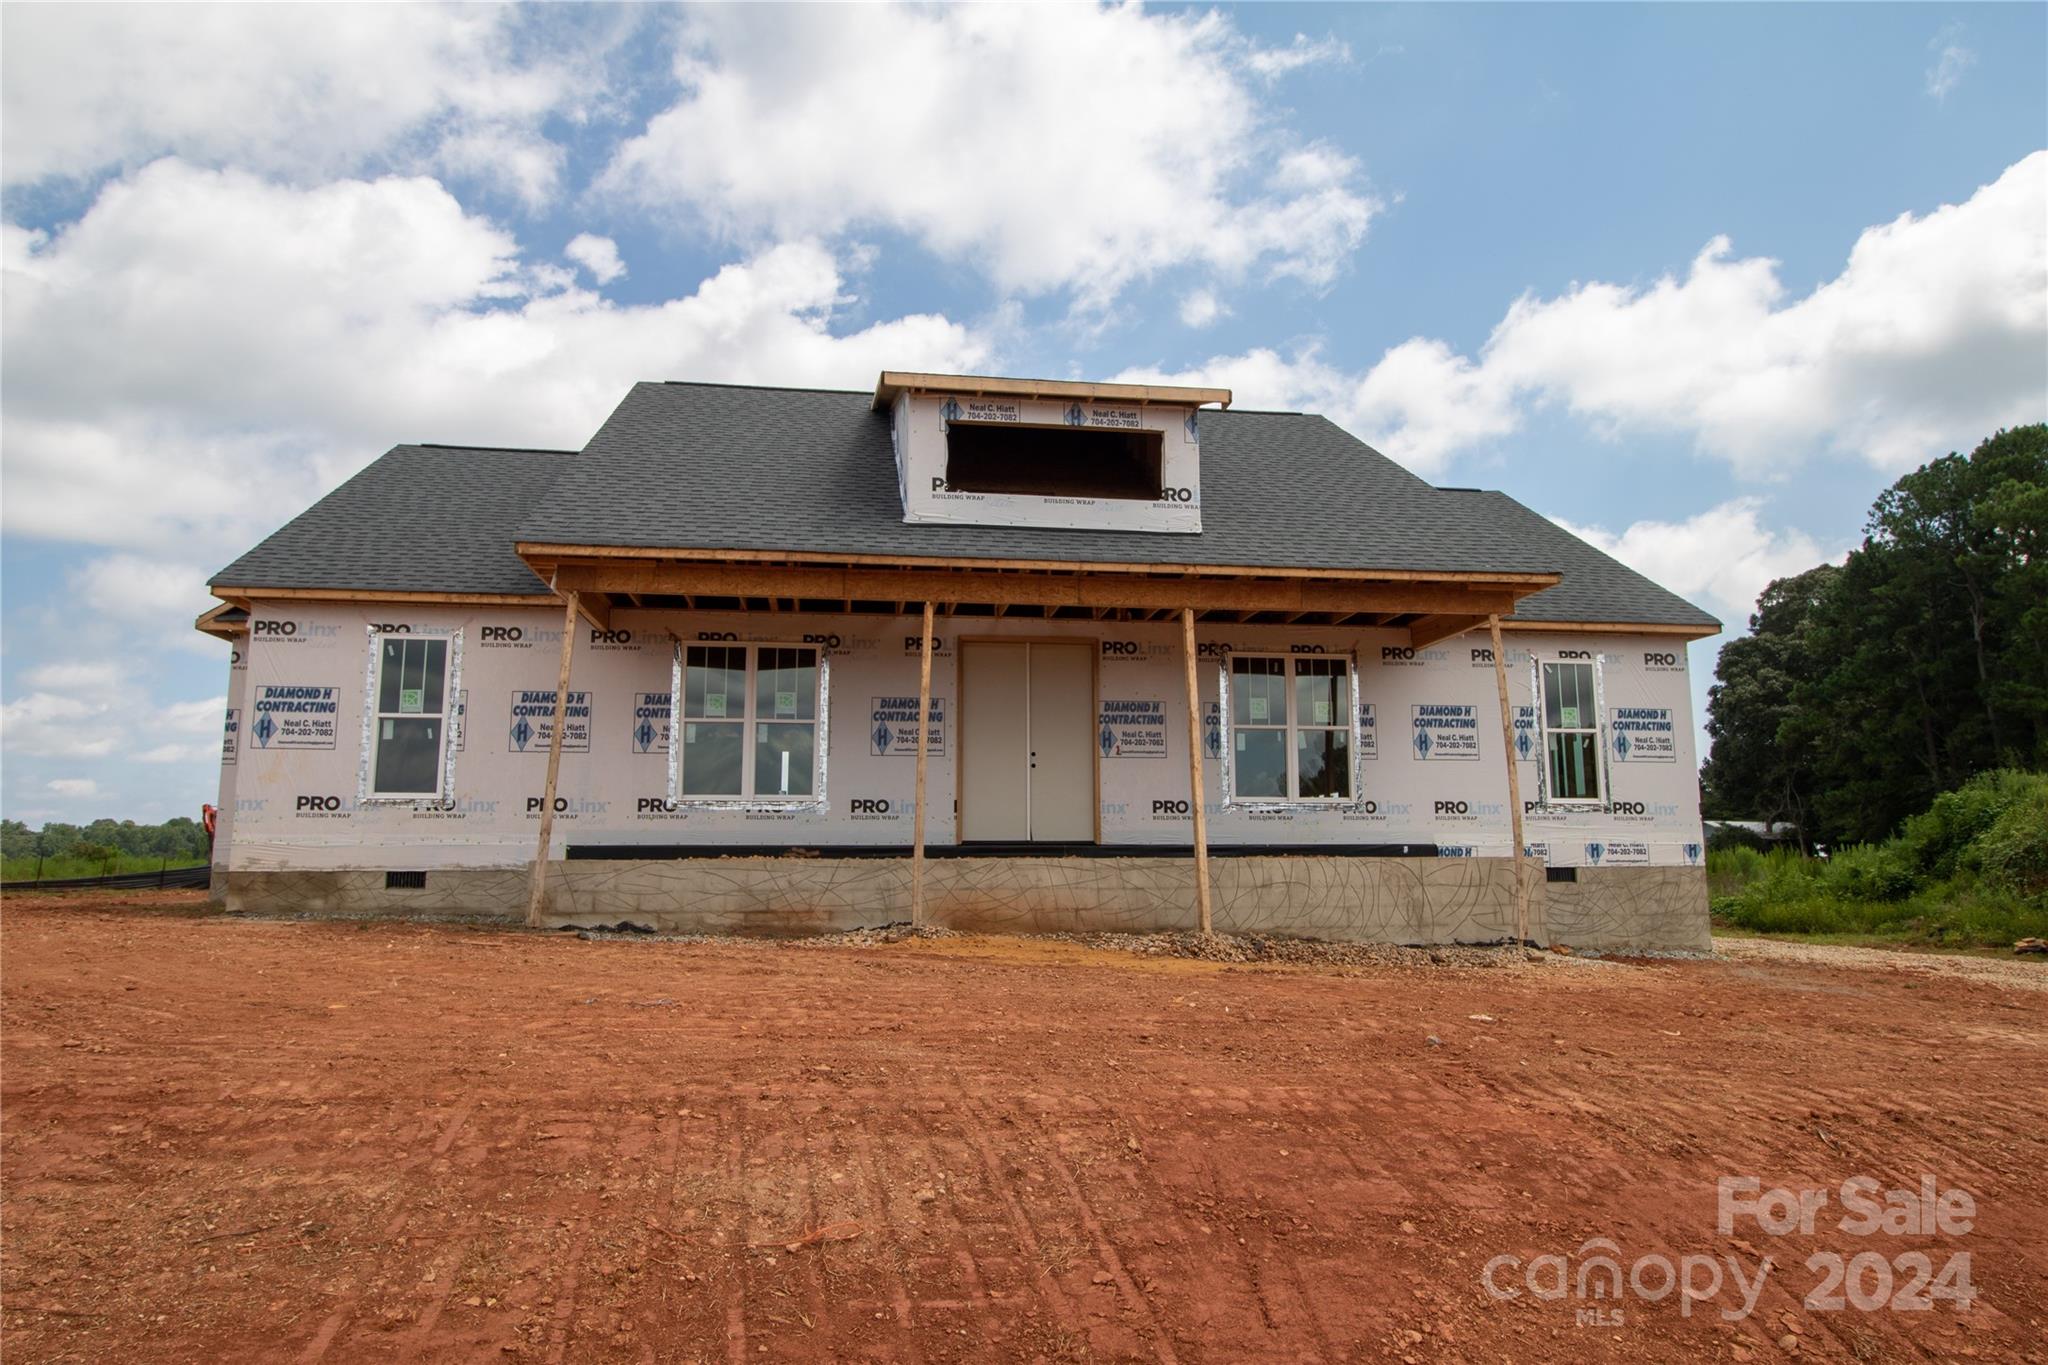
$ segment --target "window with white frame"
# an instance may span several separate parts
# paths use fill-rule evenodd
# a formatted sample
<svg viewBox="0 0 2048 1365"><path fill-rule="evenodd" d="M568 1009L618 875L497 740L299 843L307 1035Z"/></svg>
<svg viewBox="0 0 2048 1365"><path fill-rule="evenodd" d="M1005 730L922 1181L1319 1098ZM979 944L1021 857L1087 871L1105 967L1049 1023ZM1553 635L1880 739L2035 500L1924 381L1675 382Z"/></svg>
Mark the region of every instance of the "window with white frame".
<svg viewBox="0 0 2048 1365"><path fill-rule="evenodd" d="M443 796L453 690L450 686L451 640L382 633L374 638L376 650L368 795L374 799L431 799Z"/></svg>
<svg viewBox="0 0 2048 1365"><path fill-rule="evenodd" d="M768 645L711 644L684 646L675 711L678 728L676 788L679 800L811 801L819 789L821 661L816 648Z"/></svg>
<svg viewBox="0 0 2048 1365"><path fill-rule="evenodd" d="M1353 699L1351 662L1342 656L1264 656L1233 654L1229 664L1231 773L1230 800L1317 801L1349 800L1353 797L1352 760Z"/></svg>
<svg viewBox="0 0 2048 1365"><path fill-rule="evenodd" d="M1540 662L1541 716L1544 740L1545 796L1550 801L1596 803L1602 800L1598 681L1593 662L1561 660Z"/></svg>

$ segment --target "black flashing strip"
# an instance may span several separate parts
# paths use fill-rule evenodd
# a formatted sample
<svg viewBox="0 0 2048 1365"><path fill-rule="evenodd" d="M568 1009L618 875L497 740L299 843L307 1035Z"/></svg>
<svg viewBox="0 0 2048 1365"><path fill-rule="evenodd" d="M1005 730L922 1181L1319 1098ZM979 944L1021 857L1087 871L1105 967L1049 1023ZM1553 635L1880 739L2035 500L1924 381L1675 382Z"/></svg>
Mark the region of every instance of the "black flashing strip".
<svg viewBox="0 0 2048 1365"><path fill-rule="evenodd" d="M913 855L909 845L735 845L571 844L565 853L569 860L697 860L739 857L790 857L907 859ZM1106 857L1192 858L1192 845L1045 843L972 843L963 845L927 845L927 858ZM1209 857L1438 857L1436 844L1344 844L1338 845L1240 844L1209 847Z"/></svg>

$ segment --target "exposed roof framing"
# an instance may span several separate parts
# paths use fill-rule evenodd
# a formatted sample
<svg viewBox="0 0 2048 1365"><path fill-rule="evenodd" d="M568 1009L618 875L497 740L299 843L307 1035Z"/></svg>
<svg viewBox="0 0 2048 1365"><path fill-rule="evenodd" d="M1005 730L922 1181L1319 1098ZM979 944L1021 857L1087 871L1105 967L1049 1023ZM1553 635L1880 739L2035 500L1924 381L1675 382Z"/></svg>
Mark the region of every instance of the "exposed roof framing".
<svg viewBox="0 0 2048 1365"><path fill-rule="evenodd" d="M1004 377L885 371L879 376L872 401L874 411L886 411L900 392L928 392L1145 404L1155 403L1181 406L1230 405L1233 396L1229 389L1159 385L1061 381Z"/></svg>

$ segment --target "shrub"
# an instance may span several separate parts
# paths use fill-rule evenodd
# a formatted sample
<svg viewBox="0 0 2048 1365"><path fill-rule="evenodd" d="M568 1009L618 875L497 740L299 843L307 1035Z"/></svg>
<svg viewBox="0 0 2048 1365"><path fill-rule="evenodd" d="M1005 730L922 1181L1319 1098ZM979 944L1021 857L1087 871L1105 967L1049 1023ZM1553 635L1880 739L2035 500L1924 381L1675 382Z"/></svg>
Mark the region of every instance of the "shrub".
<svg viewBox="0 0 2048 1365"><path fill-rule="evenodd" d="M1838 850L1831 858L1821 879L1831 894L1844 899L1891 901L1904 899L1917 889L1919 880L1913 867L1894 845L1857 845Z"/></svg>
<svg viewBox="0 0 2048 1365"><path fill-rule="evenodd" d="M1976 841L1973 848L1974 860L1989 883L2014 895L2037 902L2048 901L2048 780L2035 780L2031 790L2010 804Z"/></svg>
<svg viewBox="0 0 2048 1365"><path fill-rule="evenodd" d="M1893 842L1923 875L1946 880L1965 867L1971 844L1989 832L2010 808L2048 791L2048 775L2001 770L1978 775L1962 786L1935 798L1926 812L1907 818Z"/></svg>

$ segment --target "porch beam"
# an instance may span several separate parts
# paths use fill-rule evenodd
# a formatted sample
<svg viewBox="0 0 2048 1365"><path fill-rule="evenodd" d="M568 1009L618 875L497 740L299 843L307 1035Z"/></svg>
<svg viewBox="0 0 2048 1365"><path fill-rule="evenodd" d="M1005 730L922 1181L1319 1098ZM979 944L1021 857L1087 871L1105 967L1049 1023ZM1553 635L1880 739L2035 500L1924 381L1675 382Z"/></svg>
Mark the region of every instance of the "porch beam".
<svg viewBox="0 0 2048 1365"><path fill-rule="evenodd" d="M1491 613L1476 615L1452 613L1425 614L1409 626L1412 647L1419 648L1465 632L1485 623Z"/></svg>
<svg viewBox="0 0 2048 1365"><path fill-rule="evenodd" d="M1333 580L1193 578L1135 575L985 574L855 568L815 568L613 562L563 565L555 572L558 586L577 591L762 598L771 596L1059 607L1120 607L1168 617L1186 607L1200 611L1399 612L1460 618L1462 630L1483 622L1486 614L1510 612L1518 592L1510 586L1474 587L1456 583L1370 583Z"/></svg>
<svg viewBox="0 0 2048 1365"><path fill-rule="evenodd" d="M976 572L1015 570L1102 574L1128 573L1133 566L1128 562L1009 559L939 559L914 556L771 550L616 547L518 541L516 549L529 563L547 566L621 562L785 566L868 567ZM1160 562L1144 566L1151 572L1196 577L1247 578L1302 578L1319 581L1463 583L1488 589L1512 584L1532 592L1561 582L1558 572L1486 572L1366 569L1300 568L1281 566L1194 564Z"/></svg>

